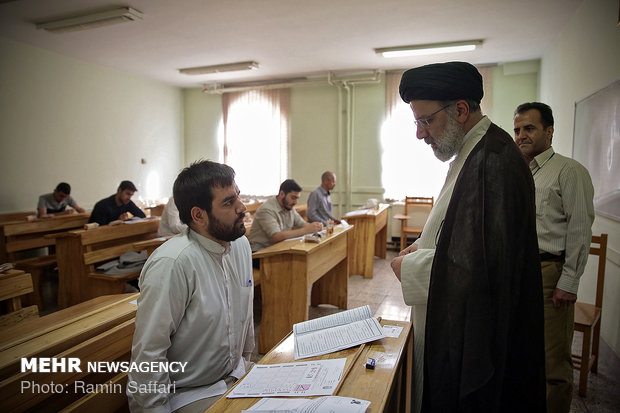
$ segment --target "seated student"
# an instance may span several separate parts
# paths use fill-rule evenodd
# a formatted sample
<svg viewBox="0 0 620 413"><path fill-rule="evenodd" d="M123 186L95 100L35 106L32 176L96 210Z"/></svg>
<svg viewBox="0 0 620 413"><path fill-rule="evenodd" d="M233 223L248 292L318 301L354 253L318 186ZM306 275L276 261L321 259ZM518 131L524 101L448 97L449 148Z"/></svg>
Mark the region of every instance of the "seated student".
<svg viewBox="0 0 620 413"><path fill-rule="evenodd" d="M76 211L80 213L85 212L85 209L79 206L75 200L70 196L71 188L69 184L61 181L57 186L52 193L41 195L38 200L37 213L39 217L54 214L63 214L72 213L74 210L66 210L67 205L71 207Z"/></svg>
<svg viewBox="0 0 620 413"><path fill-rule="evenodd" d="M89 219L89 223L96 222L100 225L106 225L115 220L126 220L132 217L128 214L143 218L147 217L143 211L132 202L131 198L137 190L134 184L130 181L122 181L117 189L117 193L101 200L96 203Z"/></svg>
<svg viewBox="0 0 620 413"><path fill-rule="evenodd" d="M322 222L307 223L294 208L298 201L302 189L293 179L287 179L281 185L277 196L269 199L258 208L254 216L252 227L249 236L250 243L254 252L289 238L297 237L316 232L322 230Z"/></svg>
<svg viewBox="0 0 620 413"><path fill-rule="evenodd" d="M307 214L309 222L320 222L324 225L328 225L328 220L332 220L335 224L339 224L340 220L336 219L332 214L332 206L330 192L335 186L336 182L336 177L334 173L330 171L327 171L323 173L321 178L322 182L320 186L310 193L307 204L308 207Z"/></svg>
<svg viewBox="0 0 620 413"><path fill-rule="evenodd" d="M159 227L158 232L158 236L171 236L185 232L187 229L187 225L183 224L180 219L178 210L173 197L170 197L169 201L165 206L162 213Z"/></svg>
<svg viewBox="0 0 620 413"><path fill-rule="evenodd" d="M253 299L251 252L245 233L244 218L246 208L239 196L239 190L234 180L234 171L229 166L209 161L200 161L184 169L175 180L173 192L181 220L189 226L189 230L167 241L148 258L140 277L140 291L130 360L138 365L156 363L170 364L174 367L183 362L183 370L156 369L149 371L129 371L127 391L131 412L196 412L205 410L253 365L249 360L254 346Z"/></svg>

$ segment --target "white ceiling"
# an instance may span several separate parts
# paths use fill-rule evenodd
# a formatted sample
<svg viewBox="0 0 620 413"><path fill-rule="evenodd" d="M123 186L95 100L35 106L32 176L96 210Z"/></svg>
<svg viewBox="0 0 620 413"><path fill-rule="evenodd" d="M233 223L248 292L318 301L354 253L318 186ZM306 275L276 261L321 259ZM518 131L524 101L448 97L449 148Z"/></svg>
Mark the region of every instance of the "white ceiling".
<svg viewBox="0 0 620 413"><path fill-rule="evenodd" d="M0 0L0 36L72 57L182 87L197 87L213 82L223 83L314 75L325 75L329 72L402 69L438 61L463 60L480 65L541 58L584 0L255 0L126 0L120 3L109 0ZM57 34L35 29L35 23L123 6L135 8L145 14L142 20L82 31ZM473 52L431 56L387 59L375 54L375 48L484 38L483 47ZM178 68L228 63L253 60L260 64L259 70L195 76L179 74Z"/></svg>

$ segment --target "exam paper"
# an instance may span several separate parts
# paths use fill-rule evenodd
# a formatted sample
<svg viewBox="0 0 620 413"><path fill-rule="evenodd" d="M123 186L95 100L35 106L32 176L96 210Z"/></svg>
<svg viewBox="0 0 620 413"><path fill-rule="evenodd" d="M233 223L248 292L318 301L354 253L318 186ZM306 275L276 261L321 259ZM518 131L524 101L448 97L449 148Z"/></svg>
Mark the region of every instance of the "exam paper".
<svg viewBox="0 0 620 413"><path fill-rule="evenodd" d="M394 338L398 338L404 327L400 326L385 325L381 328L385 336L388 337Z"/></svg>
<svg viewBox="0 0 620 413"><path fill-rule="evenodd" d="M249 409L243 411L258 413L264 412L279 413L287 412L294 413L331 413L335 412L342 413L364 413L370 404L369 401L347 397L333 396L328 396L315 399L287 399L263 398Z"/></svg>
<svg viewBox="0 0 620 413"><path fill-rule="evenodd" d="M385 337L380 324L372 315L370 306L364 306L311 320L295 324L293 327L295 360L331 353Z"/></svg>
<svg viewBox="0 0 620 413"><path fill-rule="evenodd" d="M345 218L347 216L351 216L364 215L372 211L369 209L363 209L361 210L357 210L351 211L345 214Z"/></svg>
<svg viewBox="0 0 620 413"><path fill-rule="evenodd" d="M295 336L295 359L298 359L317 356L341 350L379 339L384 337L381 326L377 320L373 318L362 320L348 324L314 332Z"/></svg>
<svg viewBox="0 0 620 413"><path fill-rule="evenodd" d="M289 397L312 396L325 396L333 393L342 377L346 360L345 358L265 365L256 364L242 381L228 394L227 398L260 397Z"/></svg>

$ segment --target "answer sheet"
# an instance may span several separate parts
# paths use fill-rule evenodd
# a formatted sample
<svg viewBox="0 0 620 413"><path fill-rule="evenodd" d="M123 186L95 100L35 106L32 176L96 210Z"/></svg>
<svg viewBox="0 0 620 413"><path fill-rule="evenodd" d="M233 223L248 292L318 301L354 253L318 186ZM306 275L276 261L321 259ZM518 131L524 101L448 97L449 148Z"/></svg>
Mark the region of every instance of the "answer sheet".
<svg viewBox="0 0 620 413"><path fill-rule="evenodd" d="M343 413L364 413L370 404L369 401L347 397L333 396L327 396L314 399L287 399L265 398L261 399L249 409L242 412L250 412L259 413L263 412L278 413L288 412L293 413L330 413L334 412Z"/></svg>
<svg viewBox="0 0 620 413"><path fill-rule="evenodd" d="M234 389L228 394L227 398L260 397L285 397L324 396L333 394L341 379L346 361L345 358L265 365L256 364L252 369Z"/></svg>

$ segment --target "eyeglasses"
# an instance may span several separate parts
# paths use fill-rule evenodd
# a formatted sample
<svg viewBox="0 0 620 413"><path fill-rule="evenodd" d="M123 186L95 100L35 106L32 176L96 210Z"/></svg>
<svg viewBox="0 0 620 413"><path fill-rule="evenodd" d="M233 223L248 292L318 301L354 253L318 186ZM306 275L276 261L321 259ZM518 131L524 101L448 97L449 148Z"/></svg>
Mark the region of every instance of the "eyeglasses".
<svg viewBox="0 0 620 413"><path fill-rule="evenodd" d="M421 127L427 129L429 128L434 116L440 112L444 110L450 106L452 104L448 104L438 110L427 116L419 119L414 120L414 122L417 127Z"/></svg>

